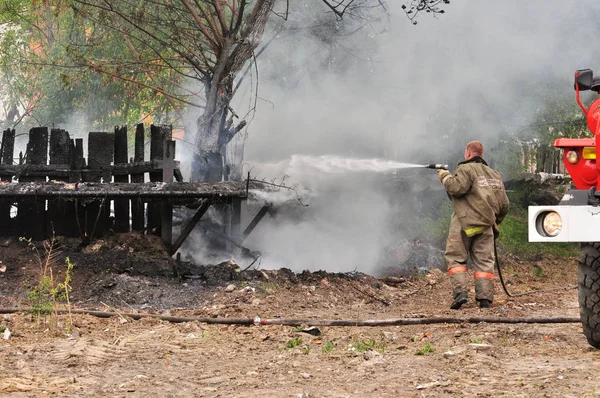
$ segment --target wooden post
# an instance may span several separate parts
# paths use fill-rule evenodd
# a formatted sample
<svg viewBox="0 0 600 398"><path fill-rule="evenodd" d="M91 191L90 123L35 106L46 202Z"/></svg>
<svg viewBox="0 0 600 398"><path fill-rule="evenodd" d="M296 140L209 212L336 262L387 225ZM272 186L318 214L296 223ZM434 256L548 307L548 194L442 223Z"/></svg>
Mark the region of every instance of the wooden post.
<svg viewBox="0 0 600 398"><path fill-rule="evenodd" d="M132 219L132 230L140 232L144 230L144 203L137 199L131 199ZM144 132L144 125L139 123L136 127L135 137L134 162L144 162L144 144L145 139ZM141 174L131 174L131 183L144 183L144 173Z"/></svg>
<svg viewBox="0 0 600 398"><path fill-rule="evenodd" d="M192 218L185 226L181 231L179 236L173 244L171 248L170 254L172 255L176 253L190 233L191 233L202 217L208 210L211 205L211 199L205 199L201 206Z"/></svg>
<svg viewBox="0 0 600 398"><path fill-rule="evenodd" d="M67 214L67 203L59 198L48 201L48 205L46 231L46 236L61 236L66 235L69 229L69 223L66 218ZM71 140L67 131L59 129L52 129L50 133L49 165L68 165L70 161L70 144ZM49 180L65 180L65 178L49 175Z"/></svg>
<svg viewBox="0 0 600 398"><path fill-rule="evenodd" d="M17 229L20 236L29 237L35 240L42 240L46 238L45 206L46 200L23 200L18 204L17 221ZM29 133L29 141L27 145L26 158L26 163L34 165L46 165L48 160L48 129L45 127L32 128ZM20 177L18 182L28 182L45 181L46 177Z"/></svg>
<svg viewBox="0 0 600 398"><path fill-rule="evenodd" d="M122 126L120 127L115 127L115 136L114 159L115 165L120 164L127 164L128 160L127 141L127 126ZM115 229L116 232L129 232L129 199L114 199ZM114 181L116 182L129 183L129 175L114 175Z"/></svg>
<svg viewBox="0 0 600 398"><path fill-rule="evenodd" d="M169 199L167 199L162 201L161 208L161 237L166 249L171 250L172 238L173 207ZM163 159L162 181L166 183L173 183L174 178L176 141L169 140L164 142Z"/></svg>
<svg viewBox="0 0 600 398"><path fill-rule="evenodd" d="M161 125L159 126L151 125L151 135L150 158L151 161L159 161L163 159L164 151L165 141L170 141L172 137L171 130L171 126ZM161 235L160 231L161 221L161 203L148 203L148 221L147 228L150 233ZM150 182L161 182L163 177L162 171L150 172Z"/></svg>
<svg viewBox="0 0 600 398"><path fill-rule="evenodd" d="M82 171L86 165L83 148L83 138L76 138L75 140L71 140L70 165L69 182L77 183L83 181ZM69 208L68 215L69 225L67 234L74 237L78 236L84 239L86 238L85 223L86 209L84 205L77 200L73 204L69 204Z"/></svg>
<svg viewBox="0 0 600 398"><path fill-rule="evenodd" d="M247 238L266 214L271 210L270 206L263 206L259 211L257 214L251 221L246 228L242 234L240 242L240 245Z"/></svg>
<svg viewBox="0 0 600 398"><path fill-rule="evenodd" d="M15 130L8 129L3 132L2 137L2 141L0 147L0 163L5 164L12 165L13 161ZM9 236L13 227L10 215L11 205L12 201L0 201L0 236ZM3 180L7 181L11 181L12 177L8 176ZM2 181L1 177L0 181Z"/></svg>
<svg viewBox="0 0 600 398"><path fill-rule="evenodd" d="M112 165L114 154L114 134L103 132L90 132L88 136L88 165L91 170L98 170L95 172L90 172L83 178L87 182L99 182L110 183L110 173L102 167ZM110 201L108 200L90 202L86 207L86 236L90 238L102 236L110 226L109 218L110 216Z"/></svg>
<svg viewBox="0 0 600 398"><path fill-rule="evenodd" d="M241 199L233 198L232 201L232 207L231 230L230 235L234 242L239 242L241 237Z"/></svg>
<svg viewBox="0 0 600 398"><path fill-rule="evenodd" d="M83 138L78 138L71 141L70 166L71 170L69 180L71 182L82 182L82 174L81 172L86 165L83 148Z"/></svg>

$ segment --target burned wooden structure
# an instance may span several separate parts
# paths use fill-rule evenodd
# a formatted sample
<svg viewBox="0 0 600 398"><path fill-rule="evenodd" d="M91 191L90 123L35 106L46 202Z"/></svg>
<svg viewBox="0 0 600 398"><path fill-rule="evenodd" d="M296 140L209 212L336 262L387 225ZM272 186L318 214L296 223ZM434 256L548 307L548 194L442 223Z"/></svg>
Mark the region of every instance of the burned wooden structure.
<svg viewBox="0 0 600 398"><path fill-rule="evenodd" d="M80 138L72 139L67 131L59 129L35 128L30 130L26 153L14 156L15 130L4 130L0 147L0 236L20 236L41 240L54 236L81 237L84 241L102 236L108 232L137 232L159 234L168 250L174 254L211 205L232 204L234 229L239 231L239 204L248 194L249 182L224 182L212 184L184 182L175 155L175 143L172 139L170 126L150 126L150 158L146 160L144 154L146 132L142 124L136 126L133 157L128 152L128 135L126 127L116 127L114 132L92 132L88 134L87 147L88 158L84 159L84 140ZM187 206L197 209L193 218L183 227L179 237L173 240L173 206Z"/></svg>

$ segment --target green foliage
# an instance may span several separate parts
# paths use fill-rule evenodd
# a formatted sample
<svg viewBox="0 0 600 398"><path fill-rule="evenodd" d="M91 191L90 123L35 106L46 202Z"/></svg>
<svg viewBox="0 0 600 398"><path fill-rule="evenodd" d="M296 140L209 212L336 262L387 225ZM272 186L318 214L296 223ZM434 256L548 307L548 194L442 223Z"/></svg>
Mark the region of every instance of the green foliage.
<svg viewBox="0 0 600 398"><path fill-rule="evenodd" d="M27 293L27 295L31 313L37 318L52 314L54 307L55 292L53 288L53 283L51 277L45 275L40 278L36 287Z"/></svg>
<svg viewBox="0 0 600 398"><path fill-rule="evenodd" d="M544 276L544 272L542 268L536 265L536 266L533 267L532 271L532 275L535 277L540 278Z"/></svg>
<svg viewBox="0 0 600 398"><path fill-rule="evenodd" d="M265 294L271 294L277 291L278 287L275 283L269 282L262 282L257 286L257 290Z"/></svg>
<svg viewBox="0 0 600 398"><path fill-rule="evenodd" d="M470 341L473 344L482 344L484 343L484 339L479 337L473 337L475 338L471 338Z"/></svg>
<svg viewBox="0 0 600 398"><path fill-rule="evenodd" d="M53 270L59 254L54 249L56 243L54 237L49 241L44 242L44 251L42 255L30 238L19 237L19 241L27 243L30 248L36 252L40 268L38 281L27 294L30 311L38 321L42 318L52 314L56 315L58 309L61 304L65 304L70 312L71 307L70 298L72 275L74 265L67 256L64 262L66 266L63 280L59 281L55 279ZM72 326L72 320L69 315L68 331L69 333Z"/></svg>
<svg viewBox="0 0 600 398"><path fill-rule="evenodd" d="M374 339L367 340L356 340L352 341L349 345L349 350L358 352L363 353L370 350L374 350L383 353L387 347L387 343L379 343Z"/></svg>
<svg viewBox="0 0 600 398"><path fill-rule="evenodd" d="M49 315L56 311L58 306L62 301L70 306L69 294L71 290L70 283L72 279L72 275L73 265L68 257L65 260L66 266L64 281L58 282L54 279L51 268L48 268L47 274L42 274L37 284L27 295L31 313L37 318Z"/></svg>
<svg viewBox="0 0 600 398"><path fill-rule="evenodd" d="M426 356L434 352L435 352L435 348L429 343L426 343L423 348L416 351L415 350L415 355L421 355Z"/></svg>
<svg viewBox="0 0 600 398"><path fill-rule="evenodd" d="M327 354L331 353L334 349L335 348L335 344L331 341L326 341L323 346L322 349L322 353Z"/></svg>
<svg viewBox="0 0 600 398"><path fill-rule="evenodd" d="M148 88L153 85L160 85L163 89L175 92L183 79L179 65L173 61L171 69L158 66L151 61L141 62L142 58L150 56L150 50L143 46L133 45L134 41L118 19L113 18L111 25L105 24L109 16L92 13L84 13L82 8L65 1L51 2L28 1L6 1L0 3L0 28L4 29L0 42L0 98L9 106L17 105L21 116L27 115L19 126L25 129L40 125L51 125L64 128L76 123L85 128L109 129L118 124L134 124L144 119L160 123L171 123L175 120L167 115L178 116L181 106L162 94ZM162 48L159 53L166 58L173 54L168 48ZM136 2L142 7L144 2Z"/></svg>
<svg viewBox="0 0 600 398"><path fill-rule="evenodd" d="M299 337L294 337L294 338L288 341L286 346L288 350L289 349L293 349L297 347L303 343L303 340Z"/></svg>

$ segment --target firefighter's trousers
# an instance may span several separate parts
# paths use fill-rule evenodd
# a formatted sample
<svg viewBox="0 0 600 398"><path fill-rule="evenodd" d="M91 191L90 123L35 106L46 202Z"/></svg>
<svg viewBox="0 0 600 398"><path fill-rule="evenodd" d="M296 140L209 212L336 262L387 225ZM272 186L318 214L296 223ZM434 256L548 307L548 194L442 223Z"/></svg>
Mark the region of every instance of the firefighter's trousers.
<svg viewBox="0 0 600 398"><path fill-rule="evenodd" d="M468 291L466 276L467 269L466 265L470 254L474 263L475 271L474 273L475 283L476 300L486 300L493 301L494 270L495 257L494 256L494 236L492 226L481 231L476 231L473 235L469 236L462 230L457 216L453 213L450 225L446 248L445 257L448 270L452 282L454 299L459 293Z"/></svg>

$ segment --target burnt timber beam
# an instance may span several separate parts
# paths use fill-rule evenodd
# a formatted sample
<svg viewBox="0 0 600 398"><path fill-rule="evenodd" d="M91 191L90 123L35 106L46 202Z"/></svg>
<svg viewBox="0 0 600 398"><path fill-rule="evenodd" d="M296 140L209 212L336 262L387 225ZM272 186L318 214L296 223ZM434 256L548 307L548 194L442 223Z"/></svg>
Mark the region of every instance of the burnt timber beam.
<svg viewBox="0 0 600 398"><path fill-rule="evenodd" d="M256 215L251 221L244 231L243 231L240 244L244 242L247 237L248 237L258 224L271 209L271 207L269 206L263 206Z"/></svg>
<svg viewBox="0 0 600 398"><path fill-rule="evenodd" d="M90 168L75 169L67 164L56 164L52 165L38 164L28 164L18 165L0 164L0 177L10 177L14 176L21 177L45 177L48 175L59 177L69 177L72 173L93 174L111 174L115 176L125 176L131 174L137 174L149 172L162 172L163 164L163 160L155 160L153 161L145 161L130 163L110 165L106 165L99 168L88 167ZM180 162L175 160L174 175L178 178Z"/></svg>
<svg viewBox="0 0 600 398"><path fill-rule="evenodd" d="M35 240L43 240L46 234L45 221L45 211L46 203L34 197L26 200L19 204L17 212L16 223L18 227L17 233L21 236L29 237ZM48 143L49 133L46 127L32 128L29 132L29 140L26 150L26 161L29 166L33 166L46 165L48 161ZM46 181L46 176L26 177L22 178L23 183L38 183Z"/></svg>
<svg viewBox="0 0 600 398"><path fill-rule="evenodd" d="M171 247L170 253L171 255L175 254L192 231L209 208L211 204L211 200L205 199L201 206L198 210L186 225L181 232L180 236L176 240Z"/></svg>
<svg viewBox="0 0 600 398"><path fill-rule="evenodd" d="M161 201L160 213L161 219L161 238L166 249L170 250L172 246L172 236L173 214L173 205L171 200ZM165 141L163 149L163 163L164 167L162 171L162 181L166 183L173 183L174 177L174 161L176 145L175 141Z"/></svg>
<svg viewBox="0 0 600 398"><path fill-rule="evenodd" d="M131 202L132 218L131 222L133 231L144 231L145 223L145 213L144 204L139 200L132 199ZM136 126L135 137L134 157L131 163L144 162L145 134L144 125L140 123ZM144 173L131 173L131 183L144 183Z"/></svg>
<svg viewBox="0 0 600 398"><path fill-rule="evenodd" d="M173 198L186 199L196 199L209 198L217 202L223 202L232 198L239 198L246 199L246 185L242 182L227 181L229 182L209 183L175 182L171 183L156 182L138 183L102 183L92 182L74 183L56 182L0 183L0 198L32 198L45 199L49 198L76 199L100 199L111 200L117 198L131 198L145 200Z"/></svg>
<svg viewBox="0 0 600 398"><path fill-rule="evenodd" d="M172 134L172 128L168 125L150 125L150 161L163 161L164 157L164 149L166 142L171 140ZM162 204L149 203L147 207L147 230L156 235L161 235L161 212ZM163 181L164 169L166 167L171 167L163 162L163 170L148 173L150 182L171 182L173 181ZM171 169L171 177L174 175Z"/></svg>
<svg viewBox="0 0 600 398"><path fill-rule="evenodd" d="M127 126L116 126L114 133L114 164L128 164L127 132ZM115 232L129 232L129 222L130 218L129 213L129 200L125 198L123 199L118 199L114 201L114 224ZM114 182L129 183L129 175L114 175Z"/></svg>

